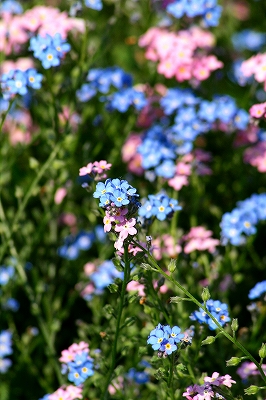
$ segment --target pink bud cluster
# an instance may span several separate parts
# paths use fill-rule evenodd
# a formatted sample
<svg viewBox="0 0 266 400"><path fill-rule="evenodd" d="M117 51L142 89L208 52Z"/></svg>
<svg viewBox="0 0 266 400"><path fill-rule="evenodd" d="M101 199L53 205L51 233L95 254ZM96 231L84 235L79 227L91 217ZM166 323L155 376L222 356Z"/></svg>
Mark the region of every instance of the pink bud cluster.
<svg viewBox="0 0 266 400"><path fill-rule="evenodd" d="M105 212L105 216L103 220L104 224L104 231L109 232L112 230L118 234L118 238L114 245L115 249L119 251L123 250L124 241L129 235L133 236L137 234L137 230L135 227L136 223L136 219L134 218L127 219L126 216L128 212L128 208L117 207L112 203L111 206L107 208Z"/></svg>
<svg viewBox="0 0 266 400"><path fill-rule="evenodd" d="M39 34L45 37L47 33L52 36L59 32L64 39L65 39L69 31L75 29L81 32L85 32L85 24L83 19L70 18L66 12L60 12L60 10L56 8L44 6L36 6L19 15L12 15L6 12L1 15L2 19L0 22L0 51L9 54L12 52L19 52L23 44L27 42L33 34Z"/></svg>
<svg viewBox="0 0 266 400"><path fill-rule="evenodd" d="M167 78L171 78L175 77L177 81L181 82L187 80L202 81L207 79L213 71L223 67L223 63L217 59L215 55L208 55L208 50L214 46L214 36L209 32L194 26L187 30L181 30L177 33L173 32L169 32L165 29L155 27L151 28L140 38L139 45L146 48L145 57L152 61L159 62L157 69L158 73L162 74Z"/></svg>
<svg viewBox="0 0 266 400"><path fill-rule="evenodd" d="M204 377L204 385L200 385L194 384L196 385L189 386L183 394L184 397L189 400L210 400L215 397L216 388L222 385L230 388L236 381L232 380L231 376L227 374L224 376L219 376L220 373L214 372L211 377Z"/></svg>
<svg viewBox="0 0 266 400"><path fill-rule="evenodd" d="M107 162L106 160L101 160L100 162L96 161L92 163L89 163L85 166L79 169L79 175L81 176L92 175L96 181L97 180L106 179L107 177L108 176L104 173L111 168L112 164Z"/></svg>
<svg viewBox="0 0 266 400"><path fill-rule="evenodd" d="M81 387L77 387L73 385L70 385L65 387L61 387L53 393L49 395L49 400L71 400L82 399L83 397L82 393L82 389Z"/></svg>

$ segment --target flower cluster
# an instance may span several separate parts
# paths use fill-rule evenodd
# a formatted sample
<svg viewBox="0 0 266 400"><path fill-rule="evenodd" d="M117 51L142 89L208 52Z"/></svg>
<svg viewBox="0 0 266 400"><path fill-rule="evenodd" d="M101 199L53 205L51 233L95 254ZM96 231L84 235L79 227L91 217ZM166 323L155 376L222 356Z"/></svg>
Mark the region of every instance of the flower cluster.
<svg viewBox="0 0 266 400"><path fill-rule="evenodd" d="M70 235L65 238L64 243L61 247L58 248L57 252L60 257L70 260L74 260L78 258L81 249L82 250L89 250L91 247L95 239L95 236L93 232L88 232L82 231L75 235Z"/></svg>
<svg viewBox="0 0 266 400"><path fill-rule="evenodd" d="M0 13L20 14L23 12L23 9L20 3L14 0L4 0L0 5Z"/></svg>
<svg viewBox="0 0 266 400"><path fill-rule="evenodd" d="M204 385L199 385L195 384L191 386L189 386L183 394L184 397L189 400L201 400L215 398L225 399L225 397L221 396L217 388L221 386L225 386L231 388L232 384L236 384L236 381L232 380L231 376L227 374L223 376L216 372L214 372L211 377L204 377Z"/></svg>
<svg viewBox="0 0 266 400"><path fill-rule="evenodd" d="M12 346L12 335L9 331L5 330L0 332L0 373L4 373L9 369L12 364L12 362L9 358L5 358L6 356L11 354L13 353Z"/></svg>
<svg viewBox="0 0 266 400"><path fill-rule="evenodd" d="M237 207L230 212L224 214L220 225L221 229L221 242L225 245L229 242L232 244L237 246L242 244L246 242L246 237L256 233L256 226L258 222L266 219L266 192L261 194L254 194L249 198L243 201L237 202Z"/></svg>
<svg viewBox="0 0 266 400"><path fill-rule="evenodd" d="M79 175L82 176L91 175L96 180L106 179L107 177L108 176L104 173L111 168L112 164L108 163L106 160L96 161L92 163L89 163L85 166L79 169Z"/></svg>
<svg viewBox="0 0 266 400"><path fill-rule="evenodd" d="M44 37L48 34L52 36L58 33L64 38L66 38L69 31L75 31L84 32L85 28L85 21L77 18L70 18L66 12L62 12L57 8L53 7L49 7L42 5L36 6L18 15L11 15L11 13L14 8L10 5L10 1L7 1L0 5L3 9L0 33L0 50L6 54L19 53L23 44L27 43L34 34Z"/></svg>
<svg viewBox="0 0 266 400"><path fill-rule="evenodd" d="M140 208L138 212L140 217L142 217L146 220L155 217L161 221L162 221L168 218L171 218L174 212L183 209L179 204L178 206L178 201L174 199L168 197L166 193L161 192L155 195L148 195L148 198L145 202Z"/></svg>
<svg viewBox="0 0 266 400"><path fill-rule="evenodd" d="M59 360L62 364L62 373L68 373L68 380L72 382L77 386L81 385L88 377L94 374L93 368L94 360L88 355L89 351L88 344L84 342L80 342L79 344L73 343L67 350L63 350L61 354L62 354Z"/></svg>
<svg viewBox="0 0 266 400"><path fill-rule="evenodd" d="M229 316L228 308L227 304L223 303L222 304L219 300L215 300L209 299L206 303L206 307L207 309L217 321L221 326L223 326L228 322L231 320ZM216 325L213 321L207 314L204 310L200 308L198 311L194 311L190 316L190 319L194 321L198 321L200 323L204 323L208 325L211 330L213 330L218 329Z"/></svg>
<svg viewBox="0 0 266 400"><path fill-rule="evenodd" d="M210 76L211 72L223 67L223 63L217 59L215 55L208 55L207 52L214 44L214 36L209 32L205 31L198 27L193 27L188 30L180 30L178 33L170 32L164 29L153 27L148 30L139 40L139 45L146 48L145 57L150 60L159 62L157 69L158 73L162 74L167 78L171 78L175 77L177 81L182 82L184 81L195 80L199 82L205 80Z"/></svg>
<svg viewBox="0 0 266 400"><path fill-rule="evenodd" d="M239 51L246 50L255 51L259 51L261 48L266 42L266 34L249 29L245 29L241 31L234 34L231 39L235 50Z"/></svg>
<svg viewBox="0 0 266 400"><path fill-rule="evenodd" d="M105 288L112 283L113 283L116 278L123 279L124 273L117 270L114 264L111 260L107 260L96 267L93 263L89 263L85 264L84 269L85 275L89 278L90 282L81 292L82 297L87 301L90 301L94 295L98 295L102 294Z"/></svg>
<svg viewBox="0 0 266 400"><path fill-rule="evenodd" d="M29 88L37 89L41 89L41 82L43 78L43 75L38 73L34 68L30 68L25 71L19 70L15 70L11 69L9 72L5 73L1 76L1 86L3 93L3 97L6 101L10 99L17 94L23 95L27 94Z"/></svg>
<svg viewBox="0 0 266 400"><path fill-rule="evenodd" d="M111 67L103 69L103 68L92 69L88 72L86 80L90 83L84 83L77 93L78 100L82 102L86 102L92 98L99 92L103 94L109 93L108 96L102 96L99 100L106 102L106 107L110 110L116 109L120 112L126 112L131 105L137 110L141 110L145 106L147 102L144 94L140 88L132 87L132 78L130 74L126 73L119 67ZM113 91L114 87L118 91ZM108 92L112 91L112 93Z"/></svg>
<svg viewBox="0 0 266 400"><path fill-rule="evenodd" d="M179 19L184 16L191 18L195 18L196 17L201 16L206 27L212 26L216 26L218 25L222 10L222 7L217 4L217 0L175 0L166 6L166 11L170 14Z"/></svg>
<svg viewBox="0 0 266 400"><path fill-rule="evenodd" d="M241 365L236 371L242 380L247 380L248 377L260 374L258 368L257 370L257 366L252 362L246 361L241 364ZM266 364L262 364L261 366L264 372L265 374L266 372Z"/></svg>
<svg viewBox="0 0 266 400"><path fill-rule="evenodd" d="M118 238L114 246L119 251L123 249L124 240L127 239L129 235L133 236L137 234L137 229L135 228L136 220L133 216L135 215L140 205L139 201L137 200L139 196L136 192L136 189L131 186L126 180L114 179L107 179L104 183L100 182L96 185L96 190L92 196L101 200L99 206L105 208L104 227L104 232L113 232L118 233Z"/></svg>
<svg viewBox="0 0 266 400"><path fill-rule="evenodd" d="M160 104L164 112L170 119L161 118L161 120L146 130L142 138L142 142L137 146L137 151L141 156L141 167L145 170L153 169L155 175L170 179L175 178L174 181L169 181L170 186L183 185L188 183L185 175L190 173L187 168L185 173L180 179L180 167L178 171L175 161L177 156L186 155L192 151L193 147L193 143L198 136L213 129L220 129L229 132L238 129L245 129L248 125L250 118L248 112L237 107L235 100L229 96L217 96L211 101L204 100L196 96L192 91L178 88L167 89L166 94L160 99Z"/></svg>
<svg viewBox="0 0 266 400"><path fill-rule="evenodd" d="M214 239L211 237L213 233L212 231L204 229L206 228L199 226L197 227L191 227L190 232L182 237L182 241L186 242L184 246L184 252L187 254L192 252L196 250L203 251L203 250L207 250L211 253L212 253L216 250L216 246L220 244L220 242L218 239Z"/></svg>
<svg viewBox="0 0 266 400"><path fill-rule="evenodd" d="M42 66L46 69L48 69L53 66L58 66L61 60L70 49L71 48L70 44L65 41L62 37L60 33L56 33L53 37L47 33L45 37L38 35L30 39L30 50L34 52L34 57L38 59L42 62Z"/></svg>
<svg viewBox="0 0 266 400"><path fill-rule="evenodd" d="M185 336L181 331L181 330L177 325L172 328L168 325L162 325L159 323L156 328L151 331L148 337L147 343L152 345L153 350L158 350L158 356L166 356L171 354L172 352L177 350L178 346L177 346L182 340Z"/></svg>
<svg viewBox="0 0 266 400"><path fill-rule="evenodd" d="M262 295L266 293L266 280L263 281L259 282L250 290L250 291L248 295L249 299L253 300L254 299L260 298Z"/></svg>

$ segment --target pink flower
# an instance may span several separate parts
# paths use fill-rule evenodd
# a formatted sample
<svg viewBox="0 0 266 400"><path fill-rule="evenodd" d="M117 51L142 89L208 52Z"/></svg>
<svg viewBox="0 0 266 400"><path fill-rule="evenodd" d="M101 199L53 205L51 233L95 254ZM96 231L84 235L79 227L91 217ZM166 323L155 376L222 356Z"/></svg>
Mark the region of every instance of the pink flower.
<svg viewBox="0 0 266 400"><path fill-rule="evenodd" d="M169 180L168 179L168 184L169 186L174 188L177 192L178 191L184 186L188 186L189 183L187 177L184 175L177 175L175 176Z"/></svg>
<svg viewBox="0 0 266 400"><path fill-rule="evenodd" d="M49 395L49 400L72 400L68 393L63 389L61 388L60 387L57 391Z"/></svg>
<svg viewBox="0 0 266 400"><path fill-rule="evenodd" d="M80 176L84 176L91 173L93 169L93 163L88 163L87 166L83 167L79 169L79 174Z"/></svg>
<svg viewBox="0 0 266 400"><path fill-rule="evenodd" d="M67 193L67 192L66 188L58 188L55 194L54 199L55 203L60 205L63 200Z"/></svg>
<svg viewBox="0 0 266 400"><path fill-rule="evenodd" d="M250 115L255 118L260 118L264 116L265 118L266 116L266 102L262 103L253 105L249 110Z"/></svg>
<svg viewBox="0 0 266 400"><path fill-rule="evenodd" d="M81 399L83 398L82 393L82 389L81 387L77 387L72 385L68 385L65 390L68 395L69 395L71 400Z"/></svg>
<svg viewBox="0 0 266 400"><path fill-rule="evenodd" d="M197 227L192 227L190 231L187 235L184 235L182 239L186 242L187 242L184 247L184 251L187 255L188 254L196 250L203 251L203 250L207 250L211 253L212 253L216 250L216 246L220 244L220 240L211 238L212 232L213 231L207 230L203 227L199 226Z"/></svg>
<svg viewBox="0 0 266 400"><path fill-rule="evenodd" d="M216 386L220 386L222 384L223 378L224 377L220 377L220 374L216 372L215 371L212 375L212 377L206 377L204 378L204 382L209 383Z"/></svg>
<svg viewBox="0 0 266 400"><path fill-rule="evenodd" d="M137 230L134 226L136 225L136 219L134 218L129 219L131 220L126 220L124 223L116 225L115 227L115 231L117 232L121 232L119 234L119 239L124 241L128 236L130 233L130 235L134 235L137 234Z"/></svg>
<svg viewBox="0 0 266 400"><path fill-rule="evenodd" d="M143 296L145 296L145 291L144 293L145 286L136 281L132 281L127 284L127 291L138 291L138 295L142 297Z"/></svg>
<svg viewBox="0 0 266 400"><path fill-rule="evenodd" d="M233 384L237 383L235 382L237 381L232 380L231 376L227 374L226 375L221 377L223 380L222 384L230 388L232 385Z"/></svg>
<svg viewBox="0 0 266 400"><path fill-rule="evenodd" d="M89 262L85 264L83 268L86 275L89 276L94 272L95 272L96 268L96 265L94 264L95 263Z"/></svg>
<svg viewBox="0 0 266 400"><path fill-rule="evenodd" d="M62 351L61 354L61 358L60 356L59 361L63 363L67 363L71 361L75 358L75 355L85 351L89 352L88 344L87 343L82 341L78 344L74 343L67 349Z"/></svg>
<svg viewBox="0 0 266 400"><path fill-rule="evenodd" d="M95 161L93 164L94 168L96 173L101 174L105 171L110 169L112 165L111 163L107 163L107 161L106 160L102 160L100 161Z"/></svg>

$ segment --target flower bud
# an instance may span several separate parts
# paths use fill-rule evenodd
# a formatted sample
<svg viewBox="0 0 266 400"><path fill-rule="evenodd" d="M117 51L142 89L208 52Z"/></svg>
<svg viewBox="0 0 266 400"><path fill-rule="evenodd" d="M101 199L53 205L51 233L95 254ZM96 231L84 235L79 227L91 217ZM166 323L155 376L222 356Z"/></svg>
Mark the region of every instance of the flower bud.
<svg viewBox="0 0 266 400"><path fill-rule="evenodd" d="M140 265L142 269L143 268L145 270L152 270L152 268L149 264L143 263Z"/></svg>
<svg viewBox="0 0 266 400"><path fill-rule="evenodd" d="M206 339L201 342L201 346L202 345L212 344L215 340L216 338L213 336L208 336Z"/></svg>
<svg viewBox="0 0 266 400"><path fill-rule="evenodd" d="M234 332L238 330L238 322L237 318L235 318L232 320L231 327L232 331L234 331Z"/></svg>
<svg viewBox="0 0 266 400"><path fill-rule="evenodd" d="M168 268L169 272L173 273L175 271L176 267L176 261L175 259L171 259L170 264L169 262Z"/></svg>
<svg viewBox="0 0 266 400"><path fill-rule="evenodd" d="M262 359L266 357L266 344L264 343L262 343L262 345L259 351L259 355L261 359L262 357Z"/></svg>
<svg viewBox="0 0 266 400"><path fill-rule="evenodd" d="M178 296L174 296L176 297L170 297L170 303L177 303L177 304L184 300L187 300L183 298Z"/></svg>
<svg viewBox="0 0 266 400"><path fill-rule="evenodd" d="M229 366L234 366L238 365L241 361L241 358L237 357L231 357L227 362L226 360L226 365Z"/></svg>
<svg viewBox="0 0 266 400"><path fill-rule="evenodd" d="M257 393L260 389L260 388L254 385L252 385L243 391L246 393L244 394L248 395L252 395Z"/></svg>
<svg viewBox="0 0 266 400"><path fill-rule="evenodd" d="M118 285L114 283L108 285L108 290L109 288L110 293L116 293L118 290Z"/></svg>
<svg viewBox="0 0 266 400"><path fill-rule="evenodd" d="M204 287L201 295L202 299L204 302L204 303L208 300L210 299L210 293L208 287L205 288Z"/></svg>

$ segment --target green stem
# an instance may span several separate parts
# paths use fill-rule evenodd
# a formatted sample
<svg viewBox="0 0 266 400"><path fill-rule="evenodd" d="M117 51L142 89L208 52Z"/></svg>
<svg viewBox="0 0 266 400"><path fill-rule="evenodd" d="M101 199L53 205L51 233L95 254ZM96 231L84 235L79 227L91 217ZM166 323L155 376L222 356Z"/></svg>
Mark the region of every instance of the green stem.
<svg viewBox="0 0 266 400"><path fill-rule="evenodd" d="M118 308L117 315L115 335L112 347L111 358L111 362L105 384L104 389L102 393L101 400L104 400L108 398L108 387L112 379L113 373L116 365L117 355L117 347L120 330L122 313L123 311L127 283L130 275L130 265L128 251L128 244L124 244L124 261L125 265L124 270L124 277L121 290L120 301Z"/></svg>
<svg viewBox="0 0 266 400"><path fill-rule="evenodd" d="M173 380L174 362L174 352L173 354L172 352L171 357L169 357L170 366L169 373L168 381L167 385L170 391L171 399L172 400L174 400Z"/></svg>
<svg viewBox="0 0 266 400"><path fill-rule="evenodd" d="M6 111L6 112L3 113L0 124L0 132L2 132L2 128L6 118L14 102L14 98L15 99L14 97L9 103L8 108Z"/></svg>
<svg viewBox="0 0 266 400"><path fill-rule="evenodd" d="M6 238L6 241L3 243L2 250L0 253L0 263L5 253L8 246L10 246L10 241L12 236L14 232L17 228L17 225L25 208L26 208L28 202L37 185L44 174L54 160L61 146L61 143L57 143L57 144L47 160L40 169L34 180L32 182L27 192L19 206L18 210L13 220L13 222Z"/></svg>
<svg viewBox="0 0 266 400"><path fill-rule="evenodd" d="M234 344L254 363L258 369L261 375L262 379L266 382L266 376L261 366L251 354L245 348L240 342L224 330L222 326L219 323L208 310L205 306L200 303L195 297L173 278L165 273L160 267L155 260L145 248L135 241L133 239L132 242L144 251L147 255L150 262L154 268L156 270L168 280L180 289L189 298L200 308L208 315L215 324L221 333L229 340Z"/></svg>

